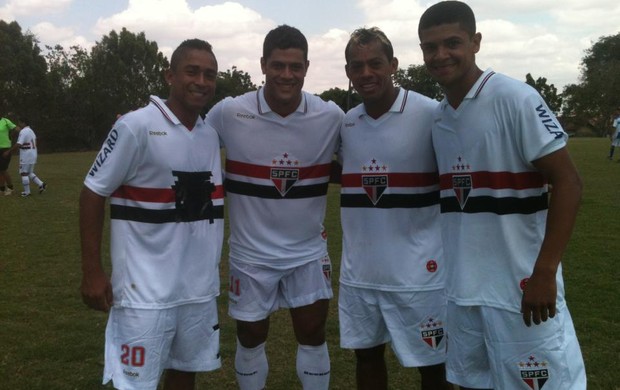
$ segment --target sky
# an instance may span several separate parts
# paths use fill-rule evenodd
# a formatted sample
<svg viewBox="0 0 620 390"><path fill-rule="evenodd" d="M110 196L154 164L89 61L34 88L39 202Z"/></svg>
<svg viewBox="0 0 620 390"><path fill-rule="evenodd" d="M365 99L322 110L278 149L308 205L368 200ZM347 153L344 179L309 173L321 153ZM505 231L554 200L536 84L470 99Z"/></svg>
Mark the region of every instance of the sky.
<svg viewBox="0 0 620 390"><path fill-rule="evenodd" d="M132 0L0 0L0 18L6 22L17 21L23 32L30 31L37 37L41 48L58 44L67 49L75 44L89 49L113 30L118 32L124 27L134 33L144 32L147 40L157 42L160 51L169 58L174 48L186 38L201 38L211 43L218 60L220 72L234 67L250 74L253 84L260 85L264 79L259 68L263 39L268 31L281 24L288 24L301 30L308 40L310 65L303 89L317 94L334 87L347 88L348 81L344 72L344 48L351 32L360 27L380 27L392 42L400 68L423 64L417 33L418 20L425 9L438 0ZM529 73L536 79L543 76L561 92L565 85L579 83L580 63L586 52L600 37L620 34L620 2L616 0L465 0L474 10L477 20L477 29L482 35L481 49L477 56L477 63L481 69L489 68L521 80Z"/></svg>

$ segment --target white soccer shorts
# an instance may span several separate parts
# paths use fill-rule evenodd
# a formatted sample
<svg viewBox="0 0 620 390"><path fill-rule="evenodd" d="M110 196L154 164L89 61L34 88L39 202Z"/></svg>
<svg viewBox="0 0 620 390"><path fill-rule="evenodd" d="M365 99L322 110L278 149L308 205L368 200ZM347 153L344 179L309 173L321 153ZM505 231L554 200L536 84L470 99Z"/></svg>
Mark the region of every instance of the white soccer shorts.
<svg viewBox="0 0 620 390"><path fill-rule="evenodd" d="M544 390L586 390L586 378L584 364L571 317L567 308L558 309L555 316L540 324L526 327L521 314L500 309L480 306L459 306L449 301L448 306L448 358L446 364L447 378L452 383L472 388L519 389L541 389L544 385Z"/></svg>
<svg viewBox="0 0 620 390"><path fill-rule="evenodd" d="M353 287L340 284L339 293L339 314L341 347L351 349L364 349L391 342L392 349L401 364L406 367L420 367L444 363L446 358L446 299L443 290L407 292L395 292Z"/></svg>
<svg viewBox="0 0 620 390"><path fill-rule="evenodd" d="M231 259L229 263L230 267L229 306L228 312L231 317L237 320L252 322L263 320L271 314L281 308L295 308L309 305L321 299L331 299L333 295L331 284L331 261L327 256L321 259L313 261L292 269L282 270L238 262Z"/></svg>
<svg viewBox="0 0 620 390"><path fill-rule="evenodd" d="M153 310L122 308L112 308L106 328L104 384L112 380L115 387L123 390L132 389L156 389L162 373L164 369L172 369L189 372L211 371L221 367L219 351L219 326L216 299L209 302L183 305L167 309Z"/></svg>

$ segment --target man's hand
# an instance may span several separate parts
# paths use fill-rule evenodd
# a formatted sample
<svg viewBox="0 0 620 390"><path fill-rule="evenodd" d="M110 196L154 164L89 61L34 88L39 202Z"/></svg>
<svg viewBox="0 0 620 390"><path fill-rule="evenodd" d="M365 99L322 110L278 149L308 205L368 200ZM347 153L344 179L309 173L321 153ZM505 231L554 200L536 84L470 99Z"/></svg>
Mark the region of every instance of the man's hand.
<svg viewBox="0 0 620 390"><path fill-rule="evenodd" d="M83 302L88 306L93 309L105 312L109 311L113 303L112 287L109 279L105 273L101 270L83 274L80 290L81 292Z"/></svg>
<svg viewBox="0 0 620 390"><path fill-rule="evenodd" d="M555 273L550 272L546 273L541 273L534 272L527 282L523 292L521 307L521 311L525 325L529 327L532 322L537 325L555 316L556 312L557 289Z"/></svg>

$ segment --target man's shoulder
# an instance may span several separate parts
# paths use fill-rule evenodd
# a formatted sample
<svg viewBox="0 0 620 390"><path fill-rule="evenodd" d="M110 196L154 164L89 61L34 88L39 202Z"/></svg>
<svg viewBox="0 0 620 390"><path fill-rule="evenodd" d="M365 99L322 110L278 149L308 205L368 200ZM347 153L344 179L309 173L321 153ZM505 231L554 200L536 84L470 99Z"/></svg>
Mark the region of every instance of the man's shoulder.
<svg viewBox="0 0 620 390"><path fill-rule="evenodd" d="M304 97L308 105L308 109L311 111L325 113L323 114L333 115L341 117L344 116L344 112L342 110L336 103L330 100L328 101L323 100L322 98L309 92L303 91Z"/></svg>

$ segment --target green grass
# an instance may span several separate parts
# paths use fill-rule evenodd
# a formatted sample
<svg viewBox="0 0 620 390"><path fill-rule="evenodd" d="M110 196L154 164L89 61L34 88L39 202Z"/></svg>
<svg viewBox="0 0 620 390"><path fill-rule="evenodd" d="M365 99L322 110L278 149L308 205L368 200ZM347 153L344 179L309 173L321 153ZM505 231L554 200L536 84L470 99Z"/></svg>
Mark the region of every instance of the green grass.
<svg viewBox="0 0 620 390"><path fill-rule="evenodd" d="M87 309L82 303L78 290L81 276L79 256L78 197L83 179L94 157L94 153L63 153L40 156L36 173L49 184L47 193L22 200L19 196L0 197L0 364L0 389L100 389L103 364L103 341L107 315ZM618 237L620 218L620 163L607 161L608 139L570 139L569 148L584 181L584 195L575 231L564 260L567 299L577 330L585 360L590 389L620 390L620 304L620 273L617 261L620 257L620 241ZM268 386L270 390L300 389L295 372L295 343L287 311L280 311L273 316L267 348L270 367ZM220 304L222 370L199 375L198 389L236 389L233 368L235 345L234 323L226 314L227 269L225 259L222 263L222 294ZM336 300L332 300L327 328L332 367L331 389L354 389L354 357L351 351L340 349L339 344ZM340 232L338 202L338 187L331 188L326 225L329 231L330 252L334 267L333 284L336 295L340 252ZM391 389L419 389L416 369L403 369L389 352L388 361ZM16 170L16 158L10 168L13 174Z"/></svg>

